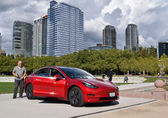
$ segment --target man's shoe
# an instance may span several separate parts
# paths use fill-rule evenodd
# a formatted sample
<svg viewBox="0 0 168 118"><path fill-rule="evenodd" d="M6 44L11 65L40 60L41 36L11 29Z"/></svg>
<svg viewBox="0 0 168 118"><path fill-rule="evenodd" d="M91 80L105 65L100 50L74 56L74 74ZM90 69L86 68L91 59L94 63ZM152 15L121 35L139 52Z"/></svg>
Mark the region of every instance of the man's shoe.
<svg viewBox="0 0 168 118"><path fill-rule="evenodd" d="M13 99L16 99L16 96L13 96Z"/></svg>

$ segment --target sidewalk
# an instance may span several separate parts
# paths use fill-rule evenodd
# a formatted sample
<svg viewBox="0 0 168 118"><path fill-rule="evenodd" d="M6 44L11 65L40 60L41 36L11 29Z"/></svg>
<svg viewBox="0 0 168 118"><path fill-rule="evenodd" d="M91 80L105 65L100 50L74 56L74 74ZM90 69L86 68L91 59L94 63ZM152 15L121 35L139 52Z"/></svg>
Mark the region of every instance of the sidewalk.
<svg viewBox="0 0 168 118"><path fill-rule="evenodd" d="M12 77L0 77L0 82L14 82L14 77L10 76Z"/></svg>
<svg viewBox="0 0 168 118"><path fill-rule="evenodd" d="M133 89L137 88L135 89L139 88L150 87L154 86L154 83L139 83L135 84L129 84L117 86L119 87L119 90L123 90L132 89Z"/></svg>
<svg viewBox="0 0 168 118"><path fill-rule="evenodd" d="M153 103L147 104L140 106L127 109L125 109L113 112L109 112L97 115L90 117L88 118L113 118L111 117L118 118L167 118L168 116L167 110L168 108L168 102L162 101L157 101L159 102L155 102Z"/></svg>

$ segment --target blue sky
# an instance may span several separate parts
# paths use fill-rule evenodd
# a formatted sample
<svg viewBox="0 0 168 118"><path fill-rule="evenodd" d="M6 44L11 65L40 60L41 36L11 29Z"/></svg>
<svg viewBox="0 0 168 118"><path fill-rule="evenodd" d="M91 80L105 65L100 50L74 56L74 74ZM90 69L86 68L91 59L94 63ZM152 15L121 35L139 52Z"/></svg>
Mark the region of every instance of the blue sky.
<svg viewBox="0 0 168 118"><path fill-rule="evenodd" d="M125 42L125 28L129 23L133 23L137 24L139 33L139 40L140 44L144 47L148 47L152 45L156 47L159 41L168 41L168 0L56 0L59 2L64 2L70 4L79 8L84 12L84 27L85 47L93 46L97 43L102 43L102 31L105 25L111 25L115 26L117 33L117 48L123 49ZM34 18L40 17L47 14L47 9L49 8L49 4L50 0L0 0L0 31L2 34L2 48L6 50L7 53L12 53L12 34L13 22L16 20L27 21L25 22L33 23Z"/></svg>

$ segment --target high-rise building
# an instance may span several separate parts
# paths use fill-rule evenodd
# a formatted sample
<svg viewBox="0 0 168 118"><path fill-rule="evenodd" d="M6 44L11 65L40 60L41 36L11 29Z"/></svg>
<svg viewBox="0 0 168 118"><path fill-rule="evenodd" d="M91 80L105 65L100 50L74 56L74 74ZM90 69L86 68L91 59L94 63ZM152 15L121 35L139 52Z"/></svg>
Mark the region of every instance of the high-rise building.
<svg viewBox="0 0 168 118"><path fill-rule="evenodd" d="M107 25L103 30L103 45L107 46L111 46L112 48L116 48L116 31L114 26Z"/></svg>
<svg viewBox="0 0 168 118"><path fill-rule="evenodd" d="M32 55L35 56L41 56L46 55L47 38L47 15L46 15L42 17L34 20L33 31L33 50Z"/></svg>
<svg viewBox="0 0 168 118"><path fill-rule="evenodd" d="M147 48L148 55L157 56L157 48L155 48L151 46L150 48Z"/></svg>
<svg viewBox="0 0 168 118"><path fill-rule="evenodd" d="M99 50L112 49L112 46L103 45L101 44L97 44L96 46L88 47L88 50Z"/></svg>
<svg viewBox="0 0 168 118"><path fill-rule="evenodd" d="M69 5L65 3L58 3L54 0L50 2L50 7L48 10L47 37L47 55L56 56L60 56L71 53L79 51L84 49L84 39L83 34L84 36L83 25L83 13L79 8Z"/></svg>
<svg viewBox="0 0 168 118"><path fill-rule="evenodd" d="M128 26L127 26L125 34L126 34L126 44L124 48L126 49L130 49L135 52L138 51L139 47L139 43L138 30L136 25L134 24L128 24Z"/></svg>
<svg viewBox="0 0 168 118"><path fill-rule="evenodd" d="M159 58L164 54L166 54L168 57L168 42L159 42L159 48L158 46L159 50Z"/></svg>
<svg viewBox="0 0 168 118"><path fill-rule="evenodd" d="M32 42L33 26L32 24L20 21L14 21L13 28L13 44L12 49L13 47L13 52L14 56L20 55L24 55L26 57L32 56Z"/></svg>
<svg viewBox="0 0 168 118"><path fill-rule="evenodd" d="M2 37L0 32L0 51L2 47Z"/></svg>

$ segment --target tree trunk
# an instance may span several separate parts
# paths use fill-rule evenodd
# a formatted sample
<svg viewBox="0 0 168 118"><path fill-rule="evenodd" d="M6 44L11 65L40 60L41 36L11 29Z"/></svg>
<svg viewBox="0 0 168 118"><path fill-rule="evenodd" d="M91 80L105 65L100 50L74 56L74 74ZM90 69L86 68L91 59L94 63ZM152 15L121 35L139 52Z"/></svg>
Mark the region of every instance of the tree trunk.
<svg viewBox="0 0 168 118"><path fill-rule="evenodd" d="M145 70L143 70L143 76L145 76Z"/></svg>
<svg viewBox="0 0 168 118"><path fill-rule="evenodd" d="M129 75L129 69L127 72L127 75Z"/></svg>

